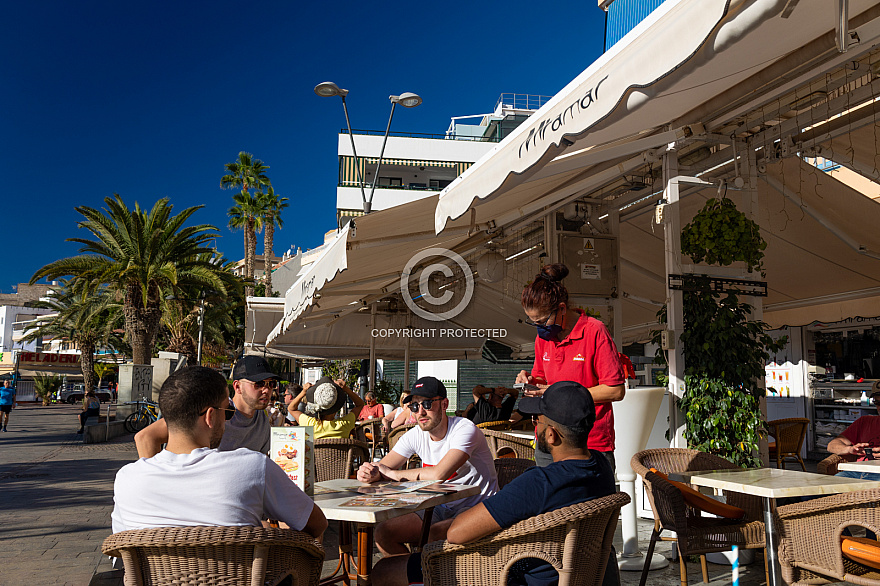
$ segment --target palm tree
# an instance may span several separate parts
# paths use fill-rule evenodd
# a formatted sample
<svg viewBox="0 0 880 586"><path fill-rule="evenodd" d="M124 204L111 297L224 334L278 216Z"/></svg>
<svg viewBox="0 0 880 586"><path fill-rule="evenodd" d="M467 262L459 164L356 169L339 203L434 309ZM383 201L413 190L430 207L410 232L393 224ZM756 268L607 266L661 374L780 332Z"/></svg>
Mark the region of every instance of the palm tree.
<svg viewBox="0 0 880 586"><path fill-rule="evenodd" d="M216 227L206 224L187 226L183 225L201 206L187 208L177 215L172 215L173 207L167 198L159 199L149 212L135 203L134 210L129 210L119 195L105 199L106 207L103 211L84 206L74 208L86 218L77 225L91 232L95 239L71 238L67 241L82 243L79 256L57 260L39 269L31 279L31 284L44 277L51 279L68 276L93 288L102 283L122 300L125 332L132 347L132 356L135 364L149 364L161 321L163 292L174 286L194 286L226 293L226 285L208 258L213 250L205 245L218 236Z"/></svg>
<svg viewBox="0 0 880 586"><path fill-rule="evenodd" d="M34 302L34 306L49 309L54 313L39 317L32 326L26 327L24 341L32 341L43 337L63 338L75 343L81 354L81 369L86 387L86 392L95 388L96 380L94 356L99 346L114 348L119 347L121 340L113 331L121 320L120 305L115 301L112 293L106 286L90 287L85 281L64 281L60 289L50 291L47 298Z"/></svg>
<svg viewBox="0 0 880 586"><path fill-rule="evenodd" d="M102 383L103 379L116 371L115 367L109 364L105 363L96 363L93 369L98 379L97 383L97 387L100 388Z"/></svg>
<svg viewBox="0 0 880 586"><path fill-rule="evenodd" d="M272 297L272 258L274 254L273 247L274 231L276 224L279 228L283 226L281 216L281 212L288 207L288 198L275 195L274 188L270 186L266 192L258 195L263 211L262 224L264 231L264 255L265 277L265 297Z"/></svg>
<svg viewBox="0 0 880 586"><path fill-rule="evenodd" d="M239 196L234 196L235 206L229 210L230 221L229 226L234 229L244 229L245 278L252 281L254 277L254 263L256 244L256 233L259 228L259 220L261 216L254 197L249 193L250 189L260 190L272 184L265 172L270 168L259 159L255 159L252 154L242 151L236 161L224 165L227 172L221 179L221 188L228 189L240 188ZM249 285L245 291L248 296L253 295L253 285Z"/></svg>

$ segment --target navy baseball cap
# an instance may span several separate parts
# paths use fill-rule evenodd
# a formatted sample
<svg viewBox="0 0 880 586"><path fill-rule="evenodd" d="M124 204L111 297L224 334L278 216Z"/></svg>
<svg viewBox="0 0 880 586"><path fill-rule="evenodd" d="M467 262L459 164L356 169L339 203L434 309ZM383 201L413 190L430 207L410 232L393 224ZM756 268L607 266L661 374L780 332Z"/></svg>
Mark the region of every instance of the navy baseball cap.
<svg viewBox="0 0 880 586"><path fill-rule="evenodd" d="M560 381L548 387L540 397L521 397L517 409L525 415L536 415L543 414L552 421L568 427L582 429L591 429L595 421L595 405L592 397L588 389L579 383L571 381Z"/></svg>
<svg viewBox="0 0 880 586"><path fill-rule="evenodd" d="M447 398L447 390L441 381L434 377L426 376L417 380L412 387L411 394L403 399L403 404L407 404L417 395L423 397L432 398L436 397Z"/></svg>
<svg viewBox="0 0 880 586"><path fill-rule="evenodd" d="M272 372L267 361L263 358L257 355L246 355L239 359L236 363L233 369L233 380L245 379L253 382L257 382L272 378L280 378L278 375Z"/></svg>

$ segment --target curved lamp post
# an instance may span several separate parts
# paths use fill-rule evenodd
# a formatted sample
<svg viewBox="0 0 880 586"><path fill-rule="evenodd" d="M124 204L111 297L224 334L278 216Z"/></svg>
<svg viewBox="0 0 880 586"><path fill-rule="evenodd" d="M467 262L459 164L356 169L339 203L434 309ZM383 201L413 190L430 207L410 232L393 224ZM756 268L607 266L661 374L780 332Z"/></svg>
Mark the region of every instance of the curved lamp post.
<svg viewBox="0 0 880 586"><path fill-rule="evenodd" d="M391 123L397 103L407 108L416 107L422 103L421 97L414 93L406 92L397 96L393 95L389 96L391 103L391 111L385 133L370 192L369 199L366 195L364 179L361 174L360 165L356 163L358 159L345 98L350 91L338 87L334 82L321 82L314 88L314 92L321 97L330 97L339 96L342 100L348 132L351 143L353 155L355 159L359 185L362 195L363 209L365 214L371 212L372 200L378 178L379 171L390 130Z"/></svg>

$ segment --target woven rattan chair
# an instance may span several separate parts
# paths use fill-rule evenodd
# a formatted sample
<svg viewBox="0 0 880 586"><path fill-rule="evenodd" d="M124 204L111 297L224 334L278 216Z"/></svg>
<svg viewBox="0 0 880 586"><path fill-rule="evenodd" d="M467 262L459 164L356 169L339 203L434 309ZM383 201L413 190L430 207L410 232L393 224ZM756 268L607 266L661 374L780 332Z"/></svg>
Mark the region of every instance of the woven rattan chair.
<svg viewBox="0 0 880 586"><path fill-rule="evenodd" d="M698 512L686 506L679 490L667 482L663 483L674 491L673 500L666 498L669 491L662 493L663 504L659 511L651 478L659 478L649 472L651 467L667 474L725 469L739 469L736 465L718 456L695 450L679 448L648 449L637 453L631 459L632 469L642 477L650 503L654 512L655 522L645 566L643 570L640 586L644 585L656 540L676 540L676 537L666 537L661 534L666 530L675 532L678 539L678 550L685 553L679 557L682 586L687 586L687 571L685 555L700 555L704 582L708 582L708 570L704 554L729 550L733 544L745 549L760 549L764 547L764 532L762 504L759 497L726 491L727 503L746 510L744 520L729 524L729 520L701 518ZM712 527L713 521L720 521L717 527Z"/></svg>
<svg viewBox="0 0 880 586"><path fill-rule="evenodd" d="M388 450L390 452L401 436L417 425L415 424L406 424L408 425L399 426L391 430L387 435ZM415 454L407 462L407 469L413 469L421 466L421 461Z"/></svg>
<svg viewBox="0 0 880 586"><path fill-rule="evenodd" d="M492 421L484 422L477 424L477 427L483 429L487 429L499 431L508 430L510 429L511 425L509 421L500 420L496 421Z"/></svg>
<svg viewBox="0 0 880 586"><path fill-rule="evenodd" d="M560 574L559 586L595 586L601 584L609 556L620 508L631 501L626 494L619 492L605 497L573 505L527 519L496 533L474 542L463 545L453 545L446 542L434 542L426 545L421 556L425 586L476 584L487 586L507 584L508 571L517 560L528 558L540 558L552 564Z"/></svg>
<svg viewBox="0 0 880 586"><path fill-rule="evenodd" d="M857 461L857 456L832 454L818 463L817 466L817 472L821 474L832 475L836 475L838 472L838 465L843 462Z"/></svg>
<svg viewBox="0 0 880 586"><path fill-rule="evenodd" d="M287 529L267 529L260 527L218 527L214 526L146 529L119 532L106 538L101 549L104 554L122 559L124 564L124 585L129 586L160 584L234 584L255 586L276 585L287 575L293 575L293 586L310 586L318 584L325 554L322 546L307 534Z"/></svg>
<svg viewBox="0 0 880 586"><path fill-rule="evenodd" d="M535 466L534 460L519 458L499 458L494 460L494 463L498 480L499 489L502 488L529 468Z"/></svg>
<svg viewBox="0 0 880 586"><path fill-rule="evenodd" d="M534 449L531 440L509 435L502 432L488 429L482 429L494 459L504 455L505 448L510 448L515 453L515 457L534 460Z"/></svg>
<svg viewBox="0 0 880 586"><path fill-rule="evenodd" d="M322 438L314 441L314 453L317 482L338 479L348 479L363 462L370 461L370 445L358 440L347 438Z"/></svg>
<svg viewBox="0 0 880 586"><path fill-rule="evenodd" d="M780 527L779 557L783 579L790 584L822 584L841 581L868 586L880 586L880 571L844 558L841 549L841 534L846 527L857 526L872 530L876 534L880 534L880 488L840 494L779 507L777 511L777 521Z"/></svg>
<svg viewBox="0 0 880 586"><path fill-rule="evenodd" d="M803 418L787 418L767 422L768 433L776 440L769 444L770 458L776 460L777 468L783 468L786 458L794 458L801 466L803 471L807 471L800 454L809 424L809 419Z"/></svg>

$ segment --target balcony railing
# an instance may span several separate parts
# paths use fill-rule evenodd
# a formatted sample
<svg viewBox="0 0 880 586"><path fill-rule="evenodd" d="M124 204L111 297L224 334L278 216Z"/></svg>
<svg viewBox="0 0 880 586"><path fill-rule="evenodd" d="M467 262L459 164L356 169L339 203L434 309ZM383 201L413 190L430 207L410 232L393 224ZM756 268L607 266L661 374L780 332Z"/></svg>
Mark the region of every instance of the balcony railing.
<svg viewBox="0 0 880 586"><path fill-rule="evenodd" d="M441 133L394 132L396 131L391 131L388 136L398 137L428 139L470 141L487 142L499 142L498 137L492 137L488 138L471 136ZM375 136L384 136L385 131L375 130L363 130L353 129L352 134ZM347 134L348 130L344 128L340 130L340 134Z"/></svg>
<svg viewBox="0 0 880 586"><path fill-rule="evenodd" d="M510 108L521 110L537 110L550 100L552 96L525 94L509 93L502 93L495 105L496 112L500 105Z"/></svg>

